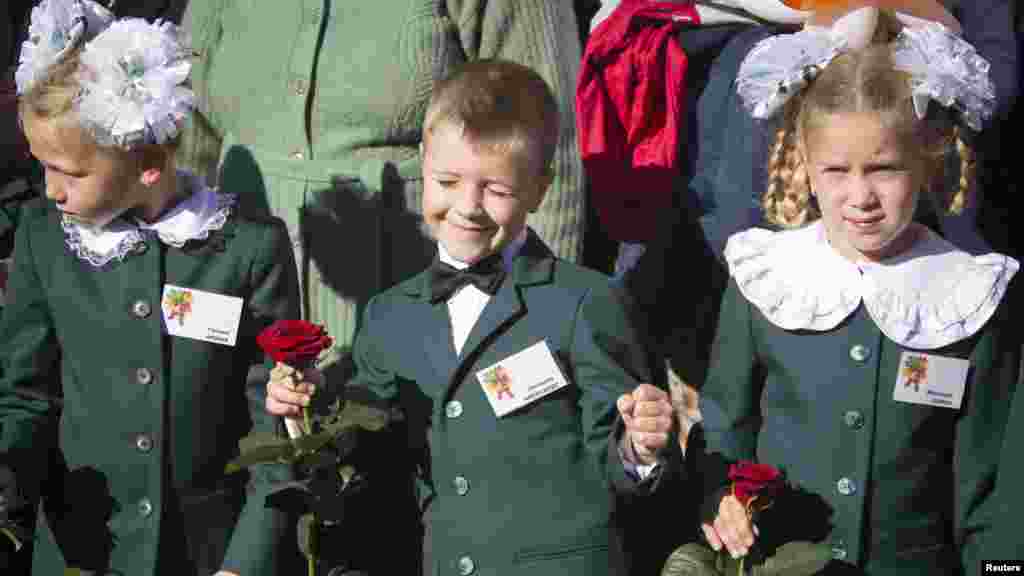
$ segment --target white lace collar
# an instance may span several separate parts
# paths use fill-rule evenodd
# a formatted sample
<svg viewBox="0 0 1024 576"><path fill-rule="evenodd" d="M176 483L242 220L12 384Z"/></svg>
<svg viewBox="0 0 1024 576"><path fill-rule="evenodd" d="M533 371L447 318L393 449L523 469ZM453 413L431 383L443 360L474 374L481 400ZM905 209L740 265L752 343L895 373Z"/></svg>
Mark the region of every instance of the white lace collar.
<svg viewBox="0 0 1024 576"><path fill-rule="evenodd" d="M96 267L102 267L114 260L122 261L144 242L146 232L154 233L165 244L181 249L188 240L205 240L212 231L220 230L227 220L236 202L234 195L220 193L202 183L202 179L184 170L177 173L180 186L193 192L154 223L146 223L140 220L129 221L125 218L119 218L99 230L83 226L62 216L61 221L68 249L80 259Z"/></svg>
<svg viewBox="0 0 1024 576"><path fill-rule="evenodd" d="M921 238L905 253L880 263L853 263L839 255L826 241L823 224L819 221L801 229L779 232L752 228L729 238L724 254L731 274L745 298L758 308L770 322L786 330L826 331L834 328L853 313L863 301L868 313L883 333L893 341L909 348L937 349L972 336L985 324L995 311L1019 265L1015 259L995 253L972 257L923 227Z"/></svg>

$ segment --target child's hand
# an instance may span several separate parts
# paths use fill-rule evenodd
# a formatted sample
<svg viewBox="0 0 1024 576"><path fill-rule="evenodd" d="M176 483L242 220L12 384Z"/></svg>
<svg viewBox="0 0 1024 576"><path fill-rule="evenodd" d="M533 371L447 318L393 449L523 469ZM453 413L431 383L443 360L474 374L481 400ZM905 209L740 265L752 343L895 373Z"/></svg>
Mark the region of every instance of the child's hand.
<svg viewBox="0 0 1024 576"><path fill-rule="evenodd" d="M724 546L734 558L745 556L754 542L756 531L743 505L732 495L727 495L720 501L718 514L714 521L714 525L703 524L702 528L706 538L711 547L717 551Z"/></svg>
<svg viewBox="0 0 1024 576"><path fill-rule="evenodd" d="M657 462L657 455L668 443L674 420L674 412L668 393L650 384L641 384L630 394L624 394L617 400L617 407L625 424L626 432L623 438L626 456L634 456L635 464L648 465Z"/></svg>
<svg viewBox="0 0 1024 576"><path fill-rule="evenodd" d="M315 368L308 368L300 374L297 370L285 364L278 362L271 371L267 387L266 411L273 415L291 418L302 418L302 409L310 404L316 386L323 383L323 374Z"/></svg>

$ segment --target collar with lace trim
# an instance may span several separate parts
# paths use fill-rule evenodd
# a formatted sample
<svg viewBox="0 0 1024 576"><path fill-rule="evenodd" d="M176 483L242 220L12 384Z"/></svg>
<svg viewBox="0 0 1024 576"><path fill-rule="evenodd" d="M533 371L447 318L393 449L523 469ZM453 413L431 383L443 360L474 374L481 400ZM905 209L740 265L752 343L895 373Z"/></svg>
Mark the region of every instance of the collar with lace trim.
<svg viewBox="0 0 1024 576"><path fill-rule="evenodd" d="M146 223L140 220L129 221L124 217L116 219L101 229L91 229L61 215L61 222L67 248L80 259L95 267L102 267L114 260L121 261L134 252L136 247L144 242L146 232L153 233L165 244L179 248L191 240L206 240L211 232L219 230L224 226L236 203L236 195L220 193L202 183L201 178L185 171L178 171L179 186L193 192L154 223Z"/></svg>
<svg viewBox="0 0 1024 576"><path fill-rule="evenodd" d="M854 263L839 255L828 243L822 223L818 221L801 229L776 232L763 229L750 229L730 236L724 253L730 272L744 297L760 310L771 323L786 330L828 331L834 328L856 311L862 301L871 318L888 338L908 348L937 349L970 337L980 330L994 313L1019 265L1013 258L993 253L973 257L920 225L917 243L903 253L878 263Z"/></svg>

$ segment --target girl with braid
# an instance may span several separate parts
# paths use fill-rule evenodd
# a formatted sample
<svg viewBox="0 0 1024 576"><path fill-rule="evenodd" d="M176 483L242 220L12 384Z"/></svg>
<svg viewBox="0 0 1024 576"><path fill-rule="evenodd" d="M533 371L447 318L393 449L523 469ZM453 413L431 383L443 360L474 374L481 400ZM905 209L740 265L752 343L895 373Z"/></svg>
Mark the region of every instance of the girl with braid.
<svg viewBox="0 0 1024 576"><path fill-rule="evenodd" d="M992 253L973 257L912 220L919 196L926 193L941 210L961 211L973 183L971 154L962 136L990 114L994 97L987 64L959 35L941 24L871 7L851 11L830 25L762 40L745 58L736 86L753 116L781 121L771 154L770 183L762 199L767 218L784 230L751 229L731 236L724 252L731 276L721 310L709 374L700 399L705 449L732 459L753 460L783 469L790 483L820 502L824 523L791 509L788 525L824 526L796 539L827 542L834 558L823 573L930 574L975 573L994 511L992 488L1021 352L1003 295L1020 265L1010 257ZM719 486L707 486L705 535L712 547L740 556L771 533L769 525L754 526L743 506ZM944 160L949 153L960 155L961 179L955 190L942 190Z"/></svg>

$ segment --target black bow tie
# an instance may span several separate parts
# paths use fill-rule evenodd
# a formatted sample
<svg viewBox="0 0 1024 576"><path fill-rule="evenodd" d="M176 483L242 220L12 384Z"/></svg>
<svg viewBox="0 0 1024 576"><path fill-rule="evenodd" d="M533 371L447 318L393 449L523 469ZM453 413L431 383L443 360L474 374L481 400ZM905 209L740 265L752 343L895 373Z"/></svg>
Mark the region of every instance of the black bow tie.
<svg viewBox="0 0 1024 576"><path fill-rule="evenodd" d="M502 255L498 253L488 257L463 270L459 270L437 258L432 265L430 271L431 302L435 303L449 298L462 287L468 284L472 284L482 291L491 295L495 294L504 277L504 272Z"/></svg>

